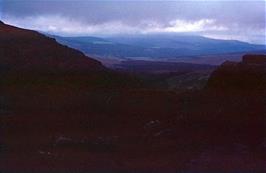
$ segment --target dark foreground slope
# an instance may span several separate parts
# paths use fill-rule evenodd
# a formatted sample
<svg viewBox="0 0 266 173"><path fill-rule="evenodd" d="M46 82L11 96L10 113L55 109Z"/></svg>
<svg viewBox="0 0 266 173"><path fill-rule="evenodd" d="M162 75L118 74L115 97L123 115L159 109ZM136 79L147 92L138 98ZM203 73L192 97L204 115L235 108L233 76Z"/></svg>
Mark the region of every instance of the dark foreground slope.
<svg viewBox="0 0 266 173"><path fill-rule="evenodd" d="M137 172L165 172L191 171L234 172L232 171L246 172L250 171L254 172L265 171L265 136L264 132L265 108L265 90L259 90L255 87L247 91L234 88L225 89L216 87L210 83L205 90L177 94L171 91L157 90L141 87L137 81L128 76L109 71L96 61L90 59L75 50L59 45L53 40L45 37L35 32L24 30L1 24L0 28L1 76L1 144L0 167L1 172ZM223 80L227 84L227 74ZM234 70L229 73L235 75ZM44 59L50 60L48 64ZM4 44L9 40L10 44Z"/></svg>

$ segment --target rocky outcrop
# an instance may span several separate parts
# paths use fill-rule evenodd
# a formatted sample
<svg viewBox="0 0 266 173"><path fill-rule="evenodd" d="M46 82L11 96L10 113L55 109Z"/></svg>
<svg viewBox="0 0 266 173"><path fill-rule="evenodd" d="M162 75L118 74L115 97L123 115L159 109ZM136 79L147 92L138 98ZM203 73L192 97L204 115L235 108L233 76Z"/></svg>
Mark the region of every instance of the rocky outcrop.
<svg viewBox="0 0 266 173"><path fill-rule="evenodd" d="M242 62L233 62L227 61L222 64L218 69L214 71L209 80L207 86L207 88L219 89L226 90L230 90L232 89L237 90L260 91L265 91L266 87L266 55L247 55L243 56Z"/></svg>
<svg viewBox="0 0 266 173"><path fill-rule="evenodd" d="M246 64L263 65L263 64L266 65L266 55L244 55L243 58L242 62Z"/></svg>

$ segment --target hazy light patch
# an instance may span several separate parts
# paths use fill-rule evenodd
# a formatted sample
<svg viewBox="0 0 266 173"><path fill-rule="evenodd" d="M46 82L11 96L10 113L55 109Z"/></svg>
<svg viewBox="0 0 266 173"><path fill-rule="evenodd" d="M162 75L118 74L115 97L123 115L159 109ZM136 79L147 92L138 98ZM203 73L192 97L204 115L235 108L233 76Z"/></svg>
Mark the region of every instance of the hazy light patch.
<svg viewBox="0 0 266 173"><path fill-rule="evenodd" d="M216 21L212 19L201 19L201 20L190 22L183 20L178 20L172 21L169 23L173 26L166 28L165 27L165 31L170 32L191 32L206 31L213 30L211 31L216 31L227 30L227 28L223 26L218 26L214 23L216 23Z"/></svg>

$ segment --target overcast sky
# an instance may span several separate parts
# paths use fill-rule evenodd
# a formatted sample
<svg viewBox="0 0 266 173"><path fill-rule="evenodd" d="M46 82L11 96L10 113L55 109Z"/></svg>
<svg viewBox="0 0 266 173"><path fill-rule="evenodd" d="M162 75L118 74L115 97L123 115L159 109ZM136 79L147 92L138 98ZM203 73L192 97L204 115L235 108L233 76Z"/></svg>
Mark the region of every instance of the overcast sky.
<svg viewBox="0 0 266 173"><path fill-rule="evenodd" d="M163 32L167 33L170 32L189 32L211 37L225 39L234 39L246 41L254 43L261 43L265 44L265 0L242 0L238 1L222 0L211 0L205 1L201 0L185 1L154 1L150 0L146 1L136 0L118 1L106 0L104 1L74 0L0 0L0 18L6 23L25 28L38 30L60 35L88 35L117 34L124 33L129 34L140 33L145 34Z"/></svg>

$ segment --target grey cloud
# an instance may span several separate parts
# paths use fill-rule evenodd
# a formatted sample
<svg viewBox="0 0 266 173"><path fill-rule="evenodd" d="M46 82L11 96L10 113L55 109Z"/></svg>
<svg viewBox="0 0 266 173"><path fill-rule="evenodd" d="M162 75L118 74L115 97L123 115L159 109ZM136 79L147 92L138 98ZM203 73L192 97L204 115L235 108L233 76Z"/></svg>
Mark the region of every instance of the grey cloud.
<svg viewBox="0 0 266 173"><path fill-rule="evenodd" d="M119 1L94 1L78 0L74 1L68 0L29 0L25 1L19 0L0 0L2 8L2 20L9 20L9 18L25 19L29 17L50 16L60 16L81 23L85 26L101 25L112 22L120 22L129 27L133 27L144 28L149 26L149 23L155 23L161 27L171 27L171 22L177 20L183 20L189 22L196 22L205 19L210 19L215 20L216 25L225 27L237 33L239 29L243 33L252 31L255 32L262 32L265 28L265 1L263 0L256 1L250 0L233 1L223 0L211 0L205 1L201 0L187 1Z"/></svg>

